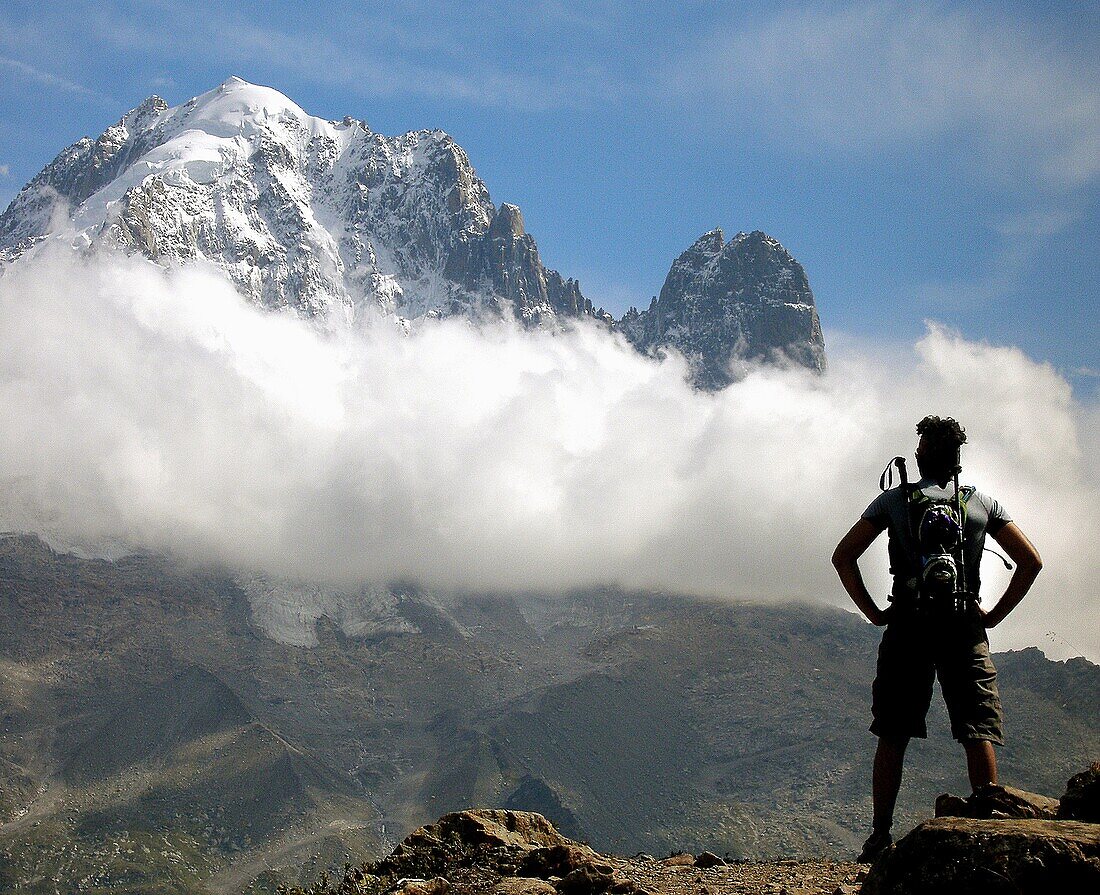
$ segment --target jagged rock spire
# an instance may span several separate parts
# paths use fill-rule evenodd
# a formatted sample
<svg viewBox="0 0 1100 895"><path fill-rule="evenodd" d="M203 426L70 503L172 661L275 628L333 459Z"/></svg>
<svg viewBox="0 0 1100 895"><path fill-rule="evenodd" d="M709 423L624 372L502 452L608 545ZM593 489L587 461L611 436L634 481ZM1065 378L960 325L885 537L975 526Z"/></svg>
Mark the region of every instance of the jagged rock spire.
<svg viewBox="0 0 1100 895"><path fill-rule="evenodd" d="M650 353L671 346L688 358L695 383L704 389L719 389L734 381L746 364L759 361L797 364L821 372L825 367L824 341L812 293L804 269L778 241L759 231L739 233L726 243L721 228L708 231L674 261L659 295L643 313L633 309L616 325L637 348Z"/></svg>

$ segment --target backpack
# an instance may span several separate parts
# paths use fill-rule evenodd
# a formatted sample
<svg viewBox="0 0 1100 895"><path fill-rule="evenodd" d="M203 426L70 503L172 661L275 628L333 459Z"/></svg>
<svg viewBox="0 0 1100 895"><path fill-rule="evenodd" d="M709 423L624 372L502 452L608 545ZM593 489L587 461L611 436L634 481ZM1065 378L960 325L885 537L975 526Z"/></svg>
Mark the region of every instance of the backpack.
<svg viewBox="0 0 1100 895"><path fill-rule="evenodd" d="M917 566L919 573L917 588L918 605L923 604L937 608L963 609L970 596L966 582L964 548L964 535L967 516L967 503L976 489L970 486L958 487L954 496L947 498L932 498L915 486L907 486L906 493L910 532L919 552Z"/></svg>
<svg viewBox="0 0 1100 895"><path fill-rule="evenodd" d="M879 482L884 491L887 487L887 474L892 485L892 468L897 466L902 490L906 499L910 534L919 554L914 559L913 576L907 580L916 608L963 612L974 597L969 591L966 578L964 540L968 502L976 490L971 486L959 486L956 473L954 495L948 498L932 497L908 482L904 458L897 457L891 461Z"/></svg>

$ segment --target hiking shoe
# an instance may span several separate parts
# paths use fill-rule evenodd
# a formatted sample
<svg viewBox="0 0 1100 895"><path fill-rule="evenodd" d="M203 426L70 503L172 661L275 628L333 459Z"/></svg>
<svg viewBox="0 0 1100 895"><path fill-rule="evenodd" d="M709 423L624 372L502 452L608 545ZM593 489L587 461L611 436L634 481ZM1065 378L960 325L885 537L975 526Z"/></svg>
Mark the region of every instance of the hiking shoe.
<svg viewBox="0 0 1100 895"><path fill-rule="evenodd" d="M892 837L889 831L873 832L864 844L861 853L856 859L857 863L873 863L893 842Z"/></svg>

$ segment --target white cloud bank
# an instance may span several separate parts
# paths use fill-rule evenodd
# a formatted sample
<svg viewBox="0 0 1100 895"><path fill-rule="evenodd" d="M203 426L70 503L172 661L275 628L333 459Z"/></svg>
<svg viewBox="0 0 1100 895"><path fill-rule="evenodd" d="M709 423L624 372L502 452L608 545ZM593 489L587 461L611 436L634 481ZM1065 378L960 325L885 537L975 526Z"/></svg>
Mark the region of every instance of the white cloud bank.
<svg viewBox="0 0 1100 895"><path fill-rule="evenodd" d="M413 578L435 586L548 589L611 582L701 595L847 602L828 562L832 547L874 495L878 473L889 457L913 449L915 421L928 412L958 416L969 430L965 477L1003 500L1048 562L1033 595L994 636L996 648L1046 642L1048 630L1060 633L1053 655L1080 650L1099 658L1100 564L1094 546L1100 530L1100 484L1095 473L1097 408L1078 404L1062 377L1016 350L969 342L935 327L912 349L873 349L833 336L828 376L765 369L713 396L686 387L679 362L651 363L594 326L559 336L500 328L479 332L458 320L424 327L406 338L383 325L334 341L294 320L260 312L243 303L223 278L198 266L166 272L143 261L114 258L92 262L57 256L19 262L0 279L0 529L36 530L69 544L125 543L277 575L336 582ZM864 561L877 594L886 593L885 555L880 549ZM987 591L994 592L1007 578L987 563Z"/></svg>

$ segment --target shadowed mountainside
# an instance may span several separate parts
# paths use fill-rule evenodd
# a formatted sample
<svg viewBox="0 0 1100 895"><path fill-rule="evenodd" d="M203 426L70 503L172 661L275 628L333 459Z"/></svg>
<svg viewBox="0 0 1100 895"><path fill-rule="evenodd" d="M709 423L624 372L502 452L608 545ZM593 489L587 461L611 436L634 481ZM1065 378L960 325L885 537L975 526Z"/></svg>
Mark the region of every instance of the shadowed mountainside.
<svg viewBox="0 0 1100 895"><path fill-rule="evenodd" d="M55 554L36 538L0 538L0 887L52 892L51 876L114 890L191 892L234 891L262 872L266 886L309 879L349 857L380 856L408 831L446 812L474 804L536 810L603 851L663 853L681 848L747 857L849 855L858 846L869 820L869 689L878 632L846 611L813 606L699 602L663 595L608 590L560 595L431 594L410 586L394 586L385 610L399 621L354 637L323 617L315 623L316 646L284 644L261 633L248 595L229 574L189 569L162 558L136 555L113 563ZM998 655L1010 739L1001 756L1004 780L1024 789L1054 793L1100 749L1100 669L1084 660L1049 662L1035 649ZM930 717L931 740L913 744L899 815L899 828L926 816L937 794L966 786L962 757L938 704Z"/></svg>

